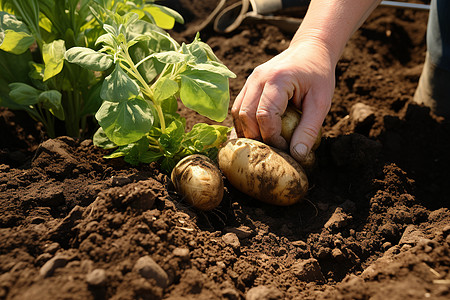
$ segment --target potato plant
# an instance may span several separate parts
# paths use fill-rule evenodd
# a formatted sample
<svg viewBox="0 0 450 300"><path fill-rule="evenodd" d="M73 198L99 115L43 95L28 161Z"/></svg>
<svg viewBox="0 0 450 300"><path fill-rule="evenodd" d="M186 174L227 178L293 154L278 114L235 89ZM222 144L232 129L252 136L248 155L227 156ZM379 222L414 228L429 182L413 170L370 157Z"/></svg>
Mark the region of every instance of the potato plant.
<svg viewBox="0 0 450 300"><path fill-rule="evenodd" d="M58 118L64 123L65 130L60 130L59 133L77 137L86 133L87 118L96 113L102 102L99 96L103 80L108 72L93 72L77 65L66 63L64 55L67 49L77 46L96 49L96 41L104 32L103 27L93 15L100 15L102 10L108 9L120 14L127 12L133 12L141 19L153 25L168 29L172 28L175 21L183 22L182 17L173 10L155 4L151 1L135 0L131 1L121 0L0 0L0 93L0 105L15 110L24 110L35 120L43 124L49 137L55 137Z"/></svg>
<svg viewBox="0 0 450 300"><path fill-rule="evenodd" d="M101 106L95 115L100 127L94 137L94 144L107 149L117 149L107 157L112 158L124 156L125 160L133 164L160 161L163 170L169 173L181 158L191 154L202 154L214 158L217 153L217 146L224 142L229 131L228 127L216 125L196 124L190 132L185 132L185 119L176 113L179 99L187 107L215 121L223 121L227 115L229 103L229 90L228 79L236 76L222 64L207 44L201 41L198 34L192 43L180 45L164 31L150 22L140 19L138 13L132 12L121 15L103 8L96 13L97 21L101 23L105 32L97 39L98 51L85 47L71 47L65 54L65 59L69 62L97 72L110 72L100 87Z"/></svg>

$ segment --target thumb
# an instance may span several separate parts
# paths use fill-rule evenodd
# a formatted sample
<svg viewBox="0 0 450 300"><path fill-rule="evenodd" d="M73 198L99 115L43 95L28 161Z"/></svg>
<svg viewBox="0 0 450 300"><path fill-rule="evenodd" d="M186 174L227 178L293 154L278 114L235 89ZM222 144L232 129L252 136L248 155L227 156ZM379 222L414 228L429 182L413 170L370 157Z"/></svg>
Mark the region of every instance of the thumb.
<svg viewBox="0 0 450 300"><path fill-rule="evenodd" d="M290 152L294 159L301 163L307 160L311 150L314 144L322 126L324 120L329 109L330 108L325 106L319 107L321 105L306 105L308 102L305 100L303 107L303 111L301 120L299 124L293 134L290 145ZM313 100L309 98L309 103L318 103Z"/></svg>

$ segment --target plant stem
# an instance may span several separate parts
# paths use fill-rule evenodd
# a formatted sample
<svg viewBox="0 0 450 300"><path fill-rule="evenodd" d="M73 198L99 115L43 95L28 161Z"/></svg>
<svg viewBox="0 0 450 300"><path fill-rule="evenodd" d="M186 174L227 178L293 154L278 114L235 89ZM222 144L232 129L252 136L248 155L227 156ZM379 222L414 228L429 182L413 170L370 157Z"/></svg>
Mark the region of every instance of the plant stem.
<svg viewBox="0 0 450 300"><path fill-rule="evenodd" d="M162 109L161 104L158 102L154 100L153 92L150 87L146 82L137 69L133 61L130 56L127 48L123 46L123 52L125 56L125 60L127 64L128 64L130 68L129 72L141 83L143 89L143 93L148 96L153 103L158 114L158 116L160 120L161 128L161 132L164 134L166 130L164 115Z"/></svg>

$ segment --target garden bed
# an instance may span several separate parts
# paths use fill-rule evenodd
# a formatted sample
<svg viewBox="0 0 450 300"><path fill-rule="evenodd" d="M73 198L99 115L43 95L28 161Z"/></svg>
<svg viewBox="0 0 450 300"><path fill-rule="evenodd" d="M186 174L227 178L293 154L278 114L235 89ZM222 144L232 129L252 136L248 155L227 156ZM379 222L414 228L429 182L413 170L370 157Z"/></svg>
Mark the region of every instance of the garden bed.
<svg viewBox="0 0 450 300"><path fill-rule="evenodd" d="M107 151L94 147L91 140L77 140L66 137L47 139L25 114L0 108L0 299L385 299L448 299L450 292L450 217L448 194L450 158L450 127L446 121L429 113L429 109L411 103L424 60L427 12L379 7L354 35L345 50L336 72L337 86L331 110L324 123L324 136L317 152L319 164L310 177L311 186L305 202L289 207L276 207L258 202L237 191L225 181L226 191L224 200L218 209L204 214L189 207L173 189L167 176L161 173L155 164L132 167L120 159L103 159ZM272 26L260 24L243 26L231 34L220 36L207 27L200 37L211 46L217 55L238 77L230 80L231 100L235 98L252 69L288 47L291 36ZM165 1L185 17L186 24L177 26L170 34L179 42L192 40L196 28L214 8L216 1ZM180 108L189 126L206 119ZM232 125L229 116L224 124Z"/></svg>

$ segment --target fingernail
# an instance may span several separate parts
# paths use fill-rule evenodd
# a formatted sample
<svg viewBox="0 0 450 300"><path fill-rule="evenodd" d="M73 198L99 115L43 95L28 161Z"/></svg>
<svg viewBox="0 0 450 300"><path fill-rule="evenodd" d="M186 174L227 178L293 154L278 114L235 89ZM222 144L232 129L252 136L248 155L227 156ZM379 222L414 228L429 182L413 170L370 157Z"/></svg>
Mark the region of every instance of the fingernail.
<svg viewBox="0 0 450 300"><path fill-rule="evenodd" d="M305 157L307 155L308 151L308 149L306 145L299 143L301 144L297 144L293 149L297 156L301 157Z"/></svg>

